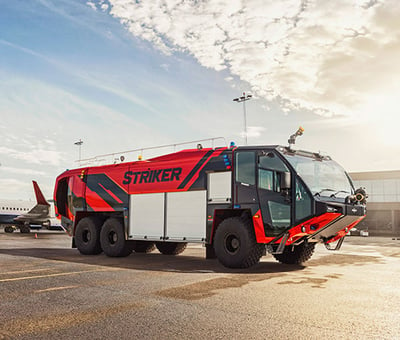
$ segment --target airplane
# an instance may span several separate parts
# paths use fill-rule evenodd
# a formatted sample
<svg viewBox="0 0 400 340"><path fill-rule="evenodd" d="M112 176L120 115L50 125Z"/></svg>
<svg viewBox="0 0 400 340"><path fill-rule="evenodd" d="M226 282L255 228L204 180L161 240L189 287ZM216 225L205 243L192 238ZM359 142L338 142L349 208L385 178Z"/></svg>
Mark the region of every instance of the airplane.
<svg viewBox="0 0 400 340"><path fill-rule="evenodd" d="M40 225L49 228L51 227L50 204L44 197L36 181L32 180L36 198L36 205L32 206L32 202L26 201L0 201L0 225L5 225L4 232L11 233L18 227L21 233L30 233L30 225Z"/></svg>

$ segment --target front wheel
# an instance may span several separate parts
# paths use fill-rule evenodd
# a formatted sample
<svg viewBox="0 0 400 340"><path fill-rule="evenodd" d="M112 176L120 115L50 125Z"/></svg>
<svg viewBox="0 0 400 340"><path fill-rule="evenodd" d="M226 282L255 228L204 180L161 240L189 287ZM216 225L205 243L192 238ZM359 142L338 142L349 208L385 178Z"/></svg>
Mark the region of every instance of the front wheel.
<svg viewBox="0 0 400 340"><path fill-rule="evenodd" d="M125 235L123 225L121 219L115 218L108 218L103 225L101 229L100 238L101 247L106 255L112 257L124 257L129 255L132 251L132 247L125 239Z"/></svg>
<svg viewBox="0 0 400 340"><path fill-rule="evenodd" d="M311 243L303 242L302 244L295 246L286 246L282 254L273 254L274 258L280 262L284 264L300 265L308 260L312 257L315 247L315 243Z"/></svg>
<svg viewBox="0 0 400 340"><path fill-rule="evenodd" d="M257 244L250 220L237 217L225 219L219 226L216 231L213 243L216 256L221 264L230 268L247 268L257 264L264 253L265 248L264 244Z"/></svg>

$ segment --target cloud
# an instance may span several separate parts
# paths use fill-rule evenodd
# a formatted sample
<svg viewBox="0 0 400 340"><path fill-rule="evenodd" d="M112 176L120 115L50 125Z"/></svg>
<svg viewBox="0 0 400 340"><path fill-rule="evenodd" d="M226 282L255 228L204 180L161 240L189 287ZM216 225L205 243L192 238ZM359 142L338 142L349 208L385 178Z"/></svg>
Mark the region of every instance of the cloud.
<svg viewBox="0 0 400 340"><path fill-rule="evenodd" d="M0 172L7 172L11 174L15 174L30 175L38 175L42 176L46 174L44 171L38 171L30 169L23 168L19 168L6 166L1 166L0 168Z"/></svg>
<svg viewBox="0 0 400 340"><path fill-rule="evenodd" d="M12 158L24 161L28 163L37 164L47 164L57 166L61 164L62 157L62 153L57 151L53 151L44 149L39 149L26 151L22 151L17 149L6 147L0 147L0 154L6 155Z"/></svg>
<svg viewBox="0 0 400 340"><path fill-rule="evenodd" d="M19 179L11 178L0 178L0 189L1 187L0 195L1 199L33 199L32 188L31 190L32 184L28 181L24 181ZM16 192L20 194L17 197L15 194ZM21 193L25 193L22 196Z"/></svg>
<svg viewBox="0 0 400 340"><path fill-rule="evenodd" d="M105 77L103 74L78 67L67 62L62 61L57 58L50 57L44 54L8 41L0 39L0 44L13 49L23 52L49 64L49 65L73 78L76 78L80 83L84 83L89 86L109 94L113 95L137 105L141 106L145 109L153 113L159 113L154 108L139 96L131 93L125 89L116 81L109 77Z"/></svg>
<svg viewBox="0 0 400 340"><path fill-rule="evenodd" d="M400 81L400 22L400 3L396 0L359 0L355 1L341 0L334 1L318 0L313 1L299 0L249 0L245 2L238 0L182 1L172 0L144 1L122 0L110 0L110 14L118 18L134 36L150 41L155 47L167 54L183 51L192 55L203 66L218 71L226 69L233 75L249 83L254 94L268 100L277 100L286 112L299 109L309 109L320 115L329 116L337 114L357 117L362 114L371 117L376 114L368 109L384 94L390 94L389 102L394 103L398 93Z"/></svg>
<svg viewBox="0 0 400 340"><path fill-rule="evenodd" d="M266 129L264 127L258 126L247 126L247 136L249 138L253 138L253 140L263 136L263 133ZM240 137L244 138L246 137L246 133L245 131L241 131L243 132L240 132Z"/></svg>
<svg viewBox="0 0 400 340"><path fill-rule="evenodd" d="M92 2L91 1L87 1L86 4L94 10L98 10L97 9L96 5Z"/></svg>
<svg viewBox="0 0 400 340"><path fill-rule="evenodd" d="M247 131L247 135L248 137L252 137L256 138L262 136L263 133L266 129L263 127L252 126L248 126Z"/></svg>

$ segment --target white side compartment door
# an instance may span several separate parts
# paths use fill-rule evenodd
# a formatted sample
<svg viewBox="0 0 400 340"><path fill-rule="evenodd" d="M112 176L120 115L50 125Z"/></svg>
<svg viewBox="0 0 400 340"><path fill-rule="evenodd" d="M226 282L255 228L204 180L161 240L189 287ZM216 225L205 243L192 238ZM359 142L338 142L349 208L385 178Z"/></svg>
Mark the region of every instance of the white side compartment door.
<svg viewBox="0 0 400 340"><path fill-rule="evenodd" d="M201 242L205 240L206 234L206 222L207 192L204 190L200 191L176 192L167 193L166 199L167 199L166 205L167 207L166 234L167 240L182 240L190 242Z"/></svg>
<svg viewBox="0 0 400 340"><path fill-rule="evenodd" d="M130 195L129 225L129 238L140 239L157 240L159 241L164 235L164 193L153 193L149 194L142 194Z"/></svg>
<svg viewBox="0 0 400 340"><path fill-rule="evenodd" d="M232 172L224 172L208 173L208 203L229 203L231 200L231 189L232 185L231 182Z"/></svg>

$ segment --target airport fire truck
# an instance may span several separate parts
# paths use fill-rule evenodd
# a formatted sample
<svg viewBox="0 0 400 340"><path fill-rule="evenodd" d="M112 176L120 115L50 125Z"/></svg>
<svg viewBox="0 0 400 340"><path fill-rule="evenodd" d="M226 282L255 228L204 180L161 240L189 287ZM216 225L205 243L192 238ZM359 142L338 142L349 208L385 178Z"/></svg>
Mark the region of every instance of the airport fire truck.
<svg viewBox="0 0 400 340"><path fill-rule="evenodd" d="M98 254L102 252L111 257L128 256L132 251L142 253L150 252L157 248L161 254L176 255L185 250L187 243L202 243L206 249L206 258L217 258L224 266L232 268L246 268L258 263L261 257L269 251L279 262L287 264L300 264L311 258L316 243L323 243L329 250L338 250L346 234L366 216L366 193L362 188L355 190L350 178L343 168L328 156L294 149L290 146L252 146L204 148L200 145L194 149L188 149L144 160L99 166L84 167L66 171L57 177L54 194L56 212L61 218L62 225L72 237L72 245L83 254Z"/></svg>

